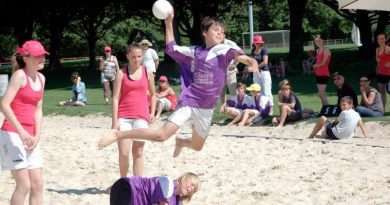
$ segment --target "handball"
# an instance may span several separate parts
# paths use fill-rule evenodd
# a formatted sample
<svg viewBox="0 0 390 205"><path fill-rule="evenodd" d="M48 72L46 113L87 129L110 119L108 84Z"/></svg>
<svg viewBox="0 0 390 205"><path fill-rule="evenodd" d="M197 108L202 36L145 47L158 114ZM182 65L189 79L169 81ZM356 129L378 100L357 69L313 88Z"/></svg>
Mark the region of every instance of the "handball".
<svg viewBox="0 0 390 205"><path fill-rule="evenodd" d="M165 20L168 16L168 13L173 10L173 8L171 4L166 0L158 0L153 4L152 11L155 17L161 20Z"/></svg>

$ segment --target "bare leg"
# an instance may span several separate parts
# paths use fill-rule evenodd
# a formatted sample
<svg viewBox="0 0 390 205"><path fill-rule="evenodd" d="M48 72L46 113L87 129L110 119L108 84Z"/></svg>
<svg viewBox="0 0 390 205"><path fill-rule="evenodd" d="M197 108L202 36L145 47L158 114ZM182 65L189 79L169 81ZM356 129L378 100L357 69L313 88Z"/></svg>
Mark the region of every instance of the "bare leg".
<svg viewBox="0 0 390 205"><path fill-rule="evenodd" d="M314 137L322 128L325 124L327 120L327 118L323 116L321 116L317 122L311 133L308 138L314 138Z"/></svg>
<svg viewBox="0 0 390 205"><path fill-rule="evenodd" d="M314 114L314 111L310 109L306 108L305 107L302 111L302 117L304 118L310 116Z"/></svg>
<svg viewBox="0 0 390 205"><path fill-rule="evenodd" d="M42 168L36 168L38 169L33 169L29 170L30 181L31 185L29 199L29 204L32 205L39 205L43 204L43 185Z"/></svg>
<svg viewBox="0 0 390 205"><path fill-rule="evenodd" d="M202 137L196 133L197 132L193 130L192 133L192 137L188 137L186 138L182 136L177 138L176 142L176 146L175 148L173 157L177 157L180 153L182 148L185 147L187 147L195 150L198 151L202 150L203 146L205 142L205 138Z"/></svg>
<svg viewBox="0 0 390 205"><path fill-rule="evenodd" d="M157 112L155 118L156 119L160 118L160 116L162 112L163 108L163 104L158 101L157 102L157 110L156 108Z"/></svg>
<svg viewBox="0 0 390 205"><path fill-rule="evenodd" d="M249 111L248 109L247 109L243 111L242 118L239 124L240 127L246 126L245 125L249 117L250 112Z"/></svg>
<svg viewBox="0 0 390 205"><path fill-rule="evenodd" d="M27 169L18 169L16 170L12 170L11 172L16 183L16 186L11 198L10 204L13 205L23 205L26 197L30 190L31 185L30 182L30 177Z"/></svg>
<svg viewBox="0 0 390 205"><path fill-rule="evenodd" d="M118 158L119 162L119 168L120 176L122 177L126 177L128 173L129 165L129 159L130 149L132 142L130 139L123 139L118 141L118 148L119 154Z"/></svg>
<svg viewBox="0 0 390 205"><path fill-rule="evenodd" d="M143 174L143 150L145 142L139 141L133 141L132 151L133 159L133 175L136 176L142 176Z"/></svg>
<svg viewBox="0 0 390 205"><path fill-rule="evenodd" d="M384 110L385 112L387 100L386 85L387 84L382 83L378 83L378 90L381 94L381 99L383 104Z"/></svg>
<svg viewBox="0 0 390 205"><path fill-rule="evenodd" d="M154 130L150 128L145 128L126 131L119 131L115 129L113 129L106 135L100 138L98 142L98 149L102 149L107 146L118 140L123 139L135 139L151 141L163 142L164 141L173 135L179 128L180 127L171 122L166 122L164 125L157 130Z"/></svg>
<svg viewBox="0 0 390 205"><path fill-rule="evenodd" d="M274 126L278 126L279 122L279 121L277 117L273 117L272 122L273 127Z"/></svg>
<svg viewBox="0 0 390 205"><path fill-rule="evenodd" d="M234 119L232 119L234 120L230 122L227 126L231 126L237 124L241 119L243 115L243 113L239 113L241 114L236 115Z"/></svg>
<svg viewBox="0 0 390 205"><path fill-rule="evenodd" d="M326 96L326 89L327 85L325 84L317 84L318 94L321 100L323 106L324 105L329 105L329 103Z"/></svg>
<svg viewBox="0 0 390 205"><path fill-rule="evenodd" d="M281 108L281 115L280 115L278 127L283 127L286 119L287 117L291 112L291 108L285 105L284 104Z"/></svg>

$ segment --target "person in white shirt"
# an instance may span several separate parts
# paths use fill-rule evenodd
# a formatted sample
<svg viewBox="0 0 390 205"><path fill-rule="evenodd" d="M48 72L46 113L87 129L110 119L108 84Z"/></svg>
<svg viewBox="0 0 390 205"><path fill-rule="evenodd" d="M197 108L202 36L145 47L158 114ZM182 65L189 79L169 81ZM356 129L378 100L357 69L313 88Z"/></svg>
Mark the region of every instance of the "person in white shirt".
<svg viewBox="0 0 390 205"><path fill-rule="evenodd" d="M158 67L159 63L159 58L156 51L154 49L150 48L153 44L149 41L146 39L144 39L138 44L141 45L143 54L142 62L141 64L146 67L148 71L153 71L151 72L155 73Z"/></svg>
<svg viewBox="0 0 390 205"><path fill-rule="evenodd" d="M332 123L328 122L326 116L321 116L310 135L308 138L313 138L321 129L327 123L326 131L326 135L327 139L345 139L352 138L355 134L354 132L357 126L359 126L363 133L364 137L367 137L367 131L364 125L362 120L357 112L353 110L353 99L349 96L345 96L340 99L340 106L342 111L336 120Z"/></svg>

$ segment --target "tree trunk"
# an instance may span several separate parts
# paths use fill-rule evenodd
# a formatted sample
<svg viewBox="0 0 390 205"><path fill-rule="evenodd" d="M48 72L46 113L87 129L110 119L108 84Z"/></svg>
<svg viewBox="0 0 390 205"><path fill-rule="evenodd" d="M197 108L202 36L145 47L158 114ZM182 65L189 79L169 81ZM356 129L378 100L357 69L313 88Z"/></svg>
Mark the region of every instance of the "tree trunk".
<svg viewBox="0 0 390 205"><path fill-rule="evenodd" d="M303 40L303 28L302 26L304 13L306 9L307 0L298 0L300 1L292 0L288 0L288 4L290 13L290 36L289 57L291 59L295 59L299 60L303 59L304 55Z"/></svg>
<svg viewBox="0 0 390 205"><path fill-rule="evenodd" d="M32 17L24 16L25 17L20 17L16 20L15 25L15 36L17 40L19 46L22 46L25 41L32 39L33 27L33 22Z"/></svg>
<svg viewBox="0 0 390 205"><path fill-rule="evenodd" d="M61 40L62 40L62 35L65 28L66 23L62 22L58 22L62 20L60 19L55 17L56 14L52 14L50 20L49 33L50 31L50 46L49 67L52 71L53 70L61 69L62 67L58 53L59 53Z"/></svg>
<svg viewBox="0 0 390 205"><path fill-rule="evenodd" d="M369 59L373 57L375 53L373 52L372 35L371 22L368 15L368 11L364 10L357 10L356 13L356 24L359 28L361 41L362 45L359 49L359 54L362 59Z"/></svg>
<svg viewBox="0 0 390 205"><path fill-rule="evenodd" d="M192 45L202 45L203 43L203 39L202 39L200 27L201 23L201 13L200 13L202 9L199 0L193 0L191 4L192 8L193 19L192 30L190 34L190 40Z"/></svg>
<svg viewBox="0 0 390 205"><path fill-rule="evenodd" d="M379 33L385 33L386 26L387 26L390 19L389 17L390 13L390 12L384 11L380 11L379 13L379 17L376 30L374 35L373 42L373 46L375 49L378 45L376 38L377 37Z"/></svg>

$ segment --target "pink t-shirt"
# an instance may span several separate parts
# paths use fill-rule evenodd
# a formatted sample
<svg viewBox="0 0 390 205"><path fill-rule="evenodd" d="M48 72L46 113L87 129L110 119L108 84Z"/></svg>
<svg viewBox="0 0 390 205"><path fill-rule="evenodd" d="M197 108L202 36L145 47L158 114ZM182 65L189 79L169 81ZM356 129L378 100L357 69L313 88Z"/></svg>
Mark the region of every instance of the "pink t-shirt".
<svg viewBox="0 0 390 205"><path fill-rule="evenodd" d="M121 88L121 93L118 108L118 118L135 119L145 119L146 121L150 121L150 116L148 106L148 97L147 93L148 87L148 81L147 77L146 68L142 66L142 77L138 80L133 80L129 78L127 66L122 69L123 73L123 76Z"/></svg>
<svg viewBox="0 0 390 205"><path fill-rule="evenodd" d="M42 98L43 96L44 84L41 78L39 73L36 74L41 84L40 90L36 91L31 87L30 81L26 73L24 67L23 69L22 69L25 74L26 78L26 85L18 90L18 91L10 105L11 108L15 115L17 119L26 131L30 134L34 136L35 134L35 126L34 115L37 104ZM1 130L18 133L17 131L7 119L5 119L1 128Z"/></svg>
<svg viewBox="0 0 390 205"><path fill-rule="evenodd" d="M329 64L331 57L331 55L329 55L324 65L320 67L316 67L315 71L315 75L318 76L324 76L329 77L330 75L329 68ZM325 52L324 50L316 56L316 63L320 63L322 62L325 55L324 56Z"/></svg>

